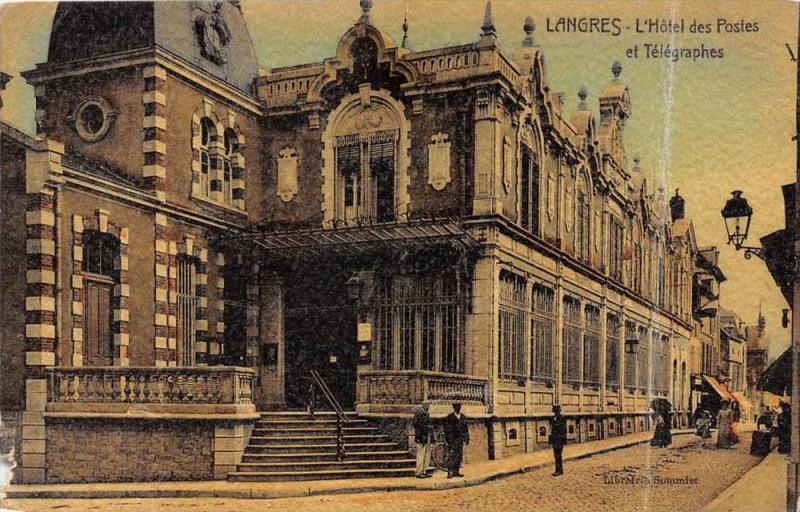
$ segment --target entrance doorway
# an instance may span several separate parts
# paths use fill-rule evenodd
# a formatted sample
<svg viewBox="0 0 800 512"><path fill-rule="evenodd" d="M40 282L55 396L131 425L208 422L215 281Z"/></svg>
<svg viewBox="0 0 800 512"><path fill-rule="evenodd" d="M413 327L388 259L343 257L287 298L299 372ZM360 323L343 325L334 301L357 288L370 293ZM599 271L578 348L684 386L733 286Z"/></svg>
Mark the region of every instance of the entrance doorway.
<svg viewBox="0 0 800 512"><path fill-rule="evenodd" d="M286 290L286 306L284 317L285 361L285 393L287 406L291 408L305 408L308 400L311 370L317 370L328 385L343 408L350 409L355 405L355 391L357 374L356 317L355 306L348 297L345 285L346 279L340 274L334 278L321 278L315 282L295 283ZM318 410L330 407L319 392L315 403Z"/></svg>

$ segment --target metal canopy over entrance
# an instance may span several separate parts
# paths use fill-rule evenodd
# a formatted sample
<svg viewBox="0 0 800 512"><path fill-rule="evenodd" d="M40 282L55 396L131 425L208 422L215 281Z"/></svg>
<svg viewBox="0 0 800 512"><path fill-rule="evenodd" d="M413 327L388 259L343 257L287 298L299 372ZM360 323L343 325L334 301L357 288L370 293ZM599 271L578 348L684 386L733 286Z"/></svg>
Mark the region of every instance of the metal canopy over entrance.
<svg viewBox="0 0 800 512"><path fill-rule="evenodd" d="M249 230L237 234L222 237L223 240L248 240L258 245L270 255L282 255L293 258L305 255L319 255L332 252L352 256L368 255L378 250L389 250L404 251L441 246L455 247L465 251L477 249L479 245L460 224L452 220L418 220L420 221L397 222L329 228L310 228L290 230L263 230L255 226Z"/></svg>

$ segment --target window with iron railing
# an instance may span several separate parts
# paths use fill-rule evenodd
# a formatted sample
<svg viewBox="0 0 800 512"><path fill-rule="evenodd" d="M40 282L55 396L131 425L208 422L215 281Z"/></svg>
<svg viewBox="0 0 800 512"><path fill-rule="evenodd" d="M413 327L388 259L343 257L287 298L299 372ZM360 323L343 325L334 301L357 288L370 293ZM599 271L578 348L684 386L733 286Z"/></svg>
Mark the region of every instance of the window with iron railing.
<svg viewBox="0 0 800 512"><path fill-rule="evenodd" d="M624 377L624 385L628 391L633 392L636 386L636 354L625 350L624 363L625 372ZM629 341L637 338L636 328L634 322L626 322L625 329L625 344L627 345Z"/></svg>
<svg viewBox="0 0 800 512"><path fill-rule="evenodd" d="M500 360L499 375L501 379L522 379L526 378L525 357L526 322L529 306L526 299L526 280L522 277L509 272L503 271L500 276L500 284L499 322L498 326L500 343Z"/></svg>
<svg viewBox="0 0 800 512"><path fill-rule="evenodd" d="M643 327L640 327L638 333L639 344L636 356L637 365L638 387L640 391L645 392L648 390L648 386L650 374L648 365L649 363L648 359L650 355L650 340L647 334L647 329Z"/></svg>
<svg viewBox="0 0 800 512"><path fill-rule="evenodd" d="M608 315L606 327L606 387L615 388L619 385L619 363L620 337L621 331L619 318L615 315Z"/></svg>
<svg viewBox="0 0 800 512"><path fill-rule="evenodd" d="M533 287L532 296L532 303L530 327L531 339L531 378L536 381L551 383L555 380L556 327L555 304L555 295L552 289L537 284Z"/></svg>
<svg viewBox="0 0 800 512"><path fill-rule="evenodd" d="M411 370L416 369L457 373L462 373L464 368L463 315L463 295L461 291L461 280L454 272L440 276L420 275L404 275L383 279L377 286L372 313L375 327L376 347L373 360L376 367L383 369Z"/></svg>
<svg viewBox="0 0 800 512"><path fill-rule="evenodd" d="M600 309L591 305L587 305L584 310L585 322L583 349L583 383L592 386L599 386L600 382L600 351L602 332L601 332Z"/></svg>
<svg viewBox="0 0 800 512"><path fill-rule="evenodd" d="M562 365L563 381L568 384L578 385L581 380L581 349L582 341L581 318L581 306L579 301L570 297L565 297L563 301L563 340Z"/></svg>
<svg viewBox="0 0 800 512"><path fill-rule="evenodd" d="M178 364L182 366L195 366L196 339L196 313L199 300L196 289L196 260L190 257L180 256L177 261L177 335L178 339L177 348L177 354Z"/></svg>

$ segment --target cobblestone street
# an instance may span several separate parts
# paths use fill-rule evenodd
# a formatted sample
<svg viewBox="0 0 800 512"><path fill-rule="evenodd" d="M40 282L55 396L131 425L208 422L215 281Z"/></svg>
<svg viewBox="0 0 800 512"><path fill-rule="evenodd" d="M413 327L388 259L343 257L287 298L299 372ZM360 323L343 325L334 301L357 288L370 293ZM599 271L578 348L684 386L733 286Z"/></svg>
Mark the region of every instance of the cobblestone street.
<svg viewBox="0 0 800 512"><path fill-rule="evenodd" d="M566 474L558 478L550 477L551 468L544 468L477 486L445 491L388 492L266 500L243 500L212 498L194 499L46 500L9 500L4 507L28 512L77 510L129 512L182 511L213 511L217 512L266 511L349 512L353 510L389 512L488 511L603 511L607 510L690 511L699 510L760 461L760 457L749 456L749 435L742 435L742 442L730 450L717 450L710 441L705 448L694 435L677 436L669 449L655 449L646 444L570 462L566 467Z"/></svg>

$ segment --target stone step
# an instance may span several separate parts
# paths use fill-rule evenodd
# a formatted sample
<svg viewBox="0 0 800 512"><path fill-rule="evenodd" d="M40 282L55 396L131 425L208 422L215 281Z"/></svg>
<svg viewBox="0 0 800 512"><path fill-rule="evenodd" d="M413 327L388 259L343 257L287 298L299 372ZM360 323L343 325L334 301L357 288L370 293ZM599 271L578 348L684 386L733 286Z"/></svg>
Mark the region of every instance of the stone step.
<svg viewBox="0 0 800 512"><path fill-rule="evenodd" d="M251 444L245 448L245 455L261 453L268 454L284 453L291 454L302 454L313 453L323 451L331 451L335 454L336 448L335 437L333 442L310 444L297 444L275 443L255 445ZM395 442L385 442L357 443L351 442L345 444L346 451L378 451L395 450L399 448Z"/></svg>
<svg viewBox="0 0 800 512"><path fill-rule="evenodd" d="M282 412L276 412L260 413L260 421L301 421L336 420L337 416L335 412L331 411L318 411L312 417L307 411L286 411ZM358 419L357 413L353 411L345 411L344 415L347 418Z"/></svg>
<svg viewBox="0 0 800 512"><path fill-rule="evenodd" d="M332 479L369 478L409 477L414 475L416 469L412 467L410 468L391 468L369 469L337 470L310 471L294 472L290 471L286 472L277 471L273 472L241 471L232 472L228 474L228 481L261 481L263 482L276 481L317 480Z"/></svg>
<svg viewBox="0 0 800 512"><path fill-rule="evenodd" d="M273 443L287 445L297 445L316 444L328 442L336 444L336 435L299 435L283 434L285 435L265 436L251 436L249 443L251 446L269 444ZM343 436L345 443L356 443L385 442L388 436L381 434L366 434L360 435L358 434L348 435Z"/></svg>
<svg viewBox="0 0 800 512"><path fill-rule="evenodd" d="M256 421L256 428L301 428L315 426L335 427L337 423L337 419L322 419L310 420L288 419L281 419L277 420L260 420ZM349 418L345 425L352 427L369 425L368 421L364 419Z"/></svg>
<svg viewBox="0 0 800 512"><path fill-rule="evenodd" d="M295 462L245 462L237 465L237 472L290 472L323 471L359 470L378 469L390 469L414 467L415 459L406 458L402 459L372 460L368 459L362 460L347 458L343 461L317 461Z"/></svg>
<svg viewBox="0 0 800 512"><path fill-rule="evenodd" d="M335 450L310 452L308 453L246 453L242 458L242 462L310 462L317 461L321 462L337 460L337 455ZM390 460L405 459L409 457L409 451L399 450L366 451L360 448L356 451L346 451L346 457L349 459L362 460L373 460L377 459L386 460Z"/></svg>
<svg viewBox="0 0 800 512"><path fill-rule="evenodd" d="M337 430L335 426L331 427L326 425L325 426L289 428L264 428L258 427L253 429L251 436L257 437L293 436L336 435ZM360 427L342 427L342 430L345 435L384 435L381 429L373 427L362 426Z"/></svg>

